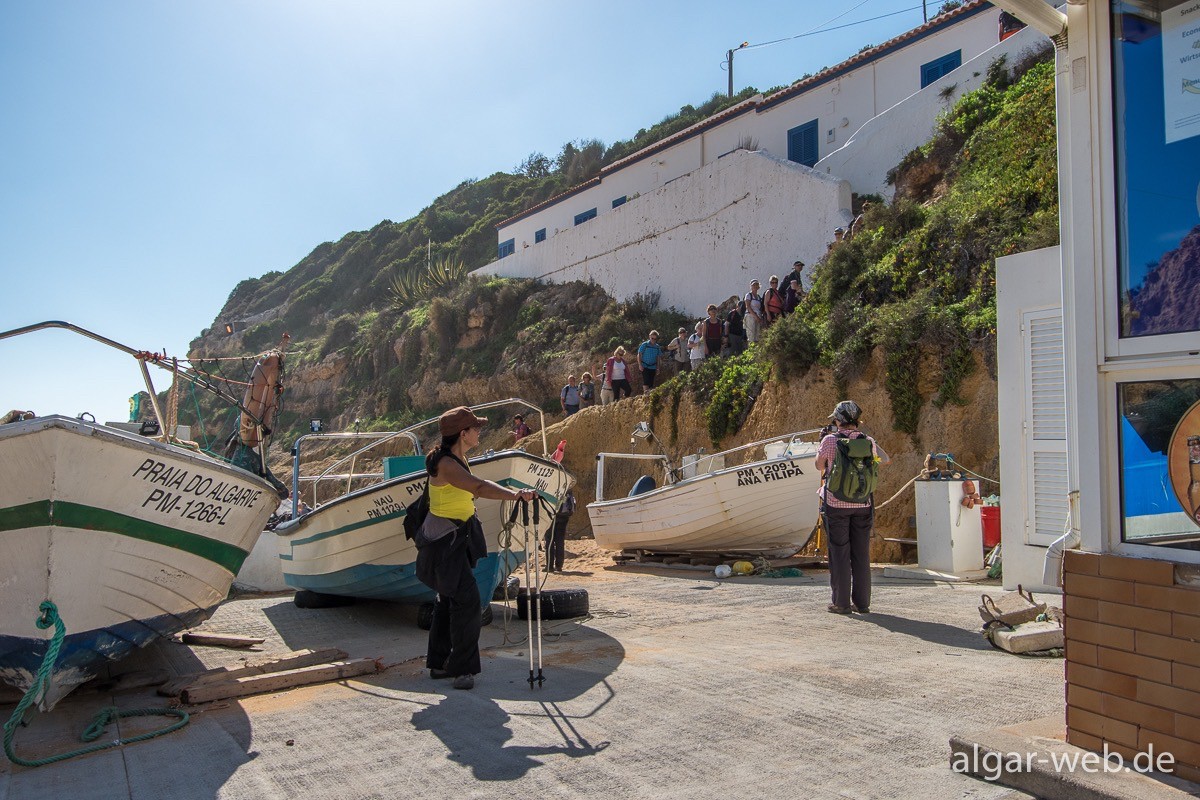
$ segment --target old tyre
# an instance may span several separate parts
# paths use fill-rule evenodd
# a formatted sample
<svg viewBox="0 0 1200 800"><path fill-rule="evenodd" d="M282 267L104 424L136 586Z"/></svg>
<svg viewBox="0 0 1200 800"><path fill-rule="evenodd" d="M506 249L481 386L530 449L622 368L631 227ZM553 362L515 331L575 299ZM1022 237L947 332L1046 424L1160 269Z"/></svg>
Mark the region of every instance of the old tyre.
<svg viewBox="0 0 1200 800"><path fill-rule="evenodd" d="M423 630L428 630L431 628L434 608L434 603L423 603L418 609L417 620L418 627ZM489 625L493 620L493 614L490 604L482 609L481 614L481 624L485 626Z"/></svg>
<svg viewBox="0 0 1200 800"><path fill-rule="evenodd" d="M589 599L587 590L581 589L556 589L540 591L540 602L541 618L546 620L570 619L589 615ZM522 589L517 595L517 617L522 620L528 619L530 607L527 589Z"/></svg>
<svg viewBox="0 0 1200 800"><path fill-rule="evenodd" d="M298 590L294 596L294 604L299 608L311 609L330 608L351 605L356 602L355 598L314 592L307 590Z"/></svg>

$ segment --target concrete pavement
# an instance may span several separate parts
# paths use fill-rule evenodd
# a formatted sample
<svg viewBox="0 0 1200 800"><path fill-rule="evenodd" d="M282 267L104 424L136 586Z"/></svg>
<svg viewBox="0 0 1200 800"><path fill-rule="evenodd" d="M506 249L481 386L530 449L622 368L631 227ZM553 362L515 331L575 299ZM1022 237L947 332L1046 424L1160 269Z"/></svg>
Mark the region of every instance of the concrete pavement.
<svg viewBox="0 0 1200 800"><path fill-rule="evenodd" d="M496 622L484 630L485 668L473 692L456 691L421 670L425 636L414 624L415 611L372 602L338 609L301 610L281 596L238 599L226 603L202 630L267 637L260 654L336 645L354 657L379 657L391 668L373 677L196 707L190 726L158 739L37 769L16 768L0 758L0 800L120 798L323 798L464 797L745 798L1026 797L1007 788L950 770L950 737L1063 712L1062 660L1019 658L995 650L977 634L979 593L997 588L877 579L870 616L827 614L828 578L821 570L796 579L714 579L704 573L597 569L552 576L548 588L587 587L594 617L582 622L546 622L545 688L529 690L524 621ZM111 703L126 708L162 703L146 691L116 696L80 692L18 733L17 750L27 758L79 746L76 737L96 708ZM247 653L167 643L153 646L122 665L122 671L165 665L177 673L236 662ZM162 723L151 718L121 723L124 736Z"/></svg>

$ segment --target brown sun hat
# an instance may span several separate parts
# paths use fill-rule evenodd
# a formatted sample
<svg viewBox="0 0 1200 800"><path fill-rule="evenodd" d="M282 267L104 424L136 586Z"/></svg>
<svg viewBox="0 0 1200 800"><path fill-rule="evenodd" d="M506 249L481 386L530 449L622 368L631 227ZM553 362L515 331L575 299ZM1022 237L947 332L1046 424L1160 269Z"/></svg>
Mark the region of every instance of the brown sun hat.
<svg viewBox="0 0 1200 800"><path fill-rule="evenodd" d="M439 419L440 434L444 437L452 436L476 425L483 426L488 422L485 418L477 417L468 407L460 406L444 412Z"/></svg>

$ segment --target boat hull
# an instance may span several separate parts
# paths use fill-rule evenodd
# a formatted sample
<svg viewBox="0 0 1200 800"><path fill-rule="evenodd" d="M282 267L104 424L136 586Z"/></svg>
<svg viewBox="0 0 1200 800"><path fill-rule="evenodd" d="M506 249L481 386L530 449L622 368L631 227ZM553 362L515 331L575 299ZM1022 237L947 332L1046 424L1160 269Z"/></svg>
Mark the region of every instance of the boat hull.
<svg viewBox="0 0 1200 800"><path fill-rule="evenodd" d="M793 554L806 544L818 519L817 489L821 478L813 466L814 452L801 455L771 459L705 474L634 496L595 502L587 506L596 544L608 550L640 550L649 552L749 554L780 557Z"/></svg>
<svg viewBox="0 0 1200 800"><path fill-rule="evenodd" d="M417 604L434 600L436 594L417 579L415 574L416 546L404 536L403 521L406 506L422 492L426 476L422 471L380 483L331 501L276 531L284 579L289 586L325 594ZM533 488L555 508L573 483L571 475L557 463L514 450L470 460L474 475L514 489ZM489 601L495 588L525 559L525 544L519 526L507 537L501 516L512 504L478 498L475 506L487 542L488 554L477 563L474 571L484 605ZM550 521L542 518L539 534L547 528Z"/></svg>
<svg viewBox="0 0 1200 800"><path fill-rule="evenodd" d="M228 594L230 583L278 499L269 484L257 476L197 453L70 418L53 416L0 427L0 558L8 573L0 585L0 678L23 690L30 686L54 632L35 627L40 602L52 600L68 631L47 691L39 701L47 709L77 685L95 676L102 667L155 640L204 621Z"/></svg>

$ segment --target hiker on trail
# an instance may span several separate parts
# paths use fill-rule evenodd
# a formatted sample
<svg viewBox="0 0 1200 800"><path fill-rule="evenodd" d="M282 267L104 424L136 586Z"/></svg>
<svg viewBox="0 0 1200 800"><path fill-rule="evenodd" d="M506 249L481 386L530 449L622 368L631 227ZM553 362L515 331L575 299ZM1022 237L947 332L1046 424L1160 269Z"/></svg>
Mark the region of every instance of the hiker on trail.
<svg viewBox="0 0 1200 800"><path fill-rule="evenodd" d="M519 440L529 436L532 432L529 426L525 423L521 414L518 414L513 417L514 427L511 433L515 440Z"/></svg>
<svg viewBox="0 0 1200 800"><path fill-rule="evenodd" d="M860 214L854 220L851 224L845 238L849 240L858 235L865 227L865 216L871 207L870 201L865 201L862 205Z"/></svg>
<svg viewBox="0 0 1200 800"><path fill-rule="evenodd" d="M582 375L579 387L579 391L581 403L581 408L585 408L590 407L596 404L596 388L593 379L592 373L585 371Z"/></svg>
<svg viewBox="0 0 1200 800"><path fill-rule="evenodd" d="M605 369L606 379L611 387L614 401L619 401L623 396L628 397L632 395L632 391L628 376L628 365L625 360L626 350L623 346L618 346L611 357L607 359Z"/></svg>
<svg viewBox="0 0 1200 800"><path fill-rule="evenodd" d="M750 284L750 290L744 297L745 308L744 313L748 344L757 342L759 333L764 324L764 314L763 299L759 293L760 285L759 280L752 280Z"/></svg>
<svg viewBox="0 0 1200 800"><path fill-rule="evenodd" d="M733 355L741 354L746 348L744 317L738 298L735 294L728 299L731 307L726 317L725 326L725 332Z"/></svg>
<svg viewBox="0 0 1200 800"><path fill-rule="evenodd" d="M649 334L649 338L639 345L637 352L643 383L643 391L648 394L654 387L658 369L659 359L663 349L658 343L659 335L658 331L652 330Z"/></svg>
<svg viewBox="0 0 1200 800"><path fill-rule="evenodd" d="M830 613L849 614L852 609L864 614L869 612L871 593L870 550L874 517L873 493L880 463L887 463L888 457L873 439L858 429L862 411L854 401L840 401L829 417L837 429L822 438L814 464L826 478L817 492L821 499L821 513L828 540L832 601L828 608Z"/></svg>
<svg viewBox="0 0 1200 800"><path fill-rule="evenodd" d="M473 570L478 560L487 554L487 546L474 504L474 497L497 500L532 500L537 496L533 490L512 490L473 475L467 462L467 452L478 445L485 419L478 417L467 407L458 407L443 413L439 419L441 443L425 457L428 477L429 511L417 539L424 542L418 549L416 573L420 581L437 592L428 640L426 664L433 679L452 678L455 689L474 688L474 676L481 671L479 644L481 625L481 598Z"/></svg>
<svg viewBox="0 0 1200 800"><path fill-rule="evenodd" d="M792 279L785 292L784 305L784 315L793 313L799 305L803 298L804 294L798 279Z"/></svg>
<svg viewBox="0 0 1200 800"><path fill-rule="evenodd" d="M779 277L772 275L769 280L769 287L764 295L763 302L765 313L764 325L768 326L784 315L784 296L779 287Z"/></svg>
<svg viewBox="0 0 1200 800"><path fill-rule="evenodd" d="M581 399L575 375L573 374L568 376L568 383L564 386L560 392L560 404L565 415L570 416L578 412L580 407Z"/></svg>
<svg viewBox="0 0 1200 800"><path fill-rule="evenodd" d="M718 315L718 309L716 305L710 303L707 307L707 318L701 321L704 327L702 333L705 340L707 357L715 357L719 355L724 334L724 324Z"/></svg>
<svg viewBox="0 0 1200 800"><path fill-rule="evenodd" d="M707 348L703 332L705 323L701 321L696 323L695 331L688 339L687 345L688 349L691 370L694 371L698 369L700 364L707 356Z"/></svg>
<svg viewBox="0 0 1200 800"><path fill-rule="evenodd" d="M667 350L672 354L676 375L687 370L690 361L687 347L688 337L687 328L680 327L677 333L677 337L667 344Z"/></svg>
<svg viewBox="0 0 1200 800"><path fill-rule="evenodd" d="M553 525L547 532L545 541L547 565L547 572L562 572L565 556L565 537L567 527L570 517L576 510L576 499L572 490L568 489L561 505L555 514Z"/></svg>
<svg viewBox="0 0 1200 800"><path fill-rule="evenodd" d="M794 262L793 269L782 279L781 284L782 289L786 294L786 290L790 285L793 280L797 281L801 287L803 286L802 271L805 265L803 261L798 260Z"/></svg>

